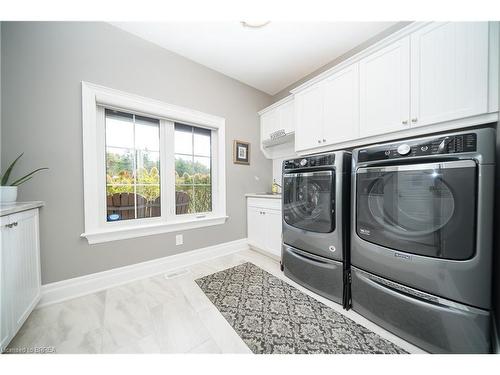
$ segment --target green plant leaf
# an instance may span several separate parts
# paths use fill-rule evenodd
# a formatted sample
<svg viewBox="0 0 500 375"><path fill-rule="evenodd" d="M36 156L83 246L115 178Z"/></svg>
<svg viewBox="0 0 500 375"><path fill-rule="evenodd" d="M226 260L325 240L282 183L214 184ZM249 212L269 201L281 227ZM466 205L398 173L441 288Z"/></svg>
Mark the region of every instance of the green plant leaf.
<svg viewBox="0 0 500 375"><path fill-rule="evenodd" d="M30 179L34 174L42 170L47 170L49 169L45 167L43 168L39 168L24 176L18 179L11 184L9 185L12 186L18 186L23 183Z"/></svg>
<svg viewBox="0 0 500 375"><path fill-rule="evenodd" d="M18 186L24 183L33 178L33 176L29 177L25 179L24 179L16 184L17 185L12 184L9 186Z"/></svg>
<svg viewBox="0 0 500 375"><path fill-rule="evenodd" d="M7 186L7 183L14 166L18 160L22 157L24 153L21 153L11 164L7 169L3 175L0 182L0 186Z"/></svg>

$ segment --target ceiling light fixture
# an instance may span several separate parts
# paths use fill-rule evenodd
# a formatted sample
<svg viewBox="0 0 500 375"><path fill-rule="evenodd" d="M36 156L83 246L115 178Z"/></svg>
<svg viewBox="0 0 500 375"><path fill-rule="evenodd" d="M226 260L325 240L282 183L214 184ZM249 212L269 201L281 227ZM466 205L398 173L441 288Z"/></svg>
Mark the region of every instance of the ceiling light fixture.
<svg viewBox="0 0 500 375"><path fill-rule="evenodd" d="M262 28L269 24L272 21L241 21L242 26L244 27L251 28L255 29Z"/></svg>

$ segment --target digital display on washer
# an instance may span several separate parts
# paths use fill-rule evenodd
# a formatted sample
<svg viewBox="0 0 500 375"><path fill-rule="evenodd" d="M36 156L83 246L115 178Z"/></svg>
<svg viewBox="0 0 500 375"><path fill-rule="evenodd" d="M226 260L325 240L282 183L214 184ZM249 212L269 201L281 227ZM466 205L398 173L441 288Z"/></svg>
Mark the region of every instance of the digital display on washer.
<svg viewBox="0 0 500 375"><path fill-rule="evenodd" d="M477 137L475 133L471 133L462 135L438 137L430 140L429 139L423 140L419 139L385 145L377 147L373 147L365 149L361 149L358 154L358 160L361 162L401 158L402 157L414 157L437 154L448 154L468 152L475 152L477 147Z"/></svg>

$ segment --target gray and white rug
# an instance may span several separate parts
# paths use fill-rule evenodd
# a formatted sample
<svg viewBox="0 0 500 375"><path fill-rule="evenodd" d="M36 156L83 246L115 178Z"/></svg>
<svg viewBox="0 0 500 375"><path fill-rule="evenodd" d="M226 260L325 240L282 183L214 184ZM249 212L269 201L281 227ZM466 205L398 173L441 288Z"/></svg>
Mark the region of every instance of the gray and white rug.
<svg viewBox="0 0 500 375"><path fill-rule="evenodd" d="M247 263L195 280L199 286L254 353L336 353L343 354L364 353L373 354L377 353L398 354L407 352L373 332L362 326L251 263Z"/></svg>

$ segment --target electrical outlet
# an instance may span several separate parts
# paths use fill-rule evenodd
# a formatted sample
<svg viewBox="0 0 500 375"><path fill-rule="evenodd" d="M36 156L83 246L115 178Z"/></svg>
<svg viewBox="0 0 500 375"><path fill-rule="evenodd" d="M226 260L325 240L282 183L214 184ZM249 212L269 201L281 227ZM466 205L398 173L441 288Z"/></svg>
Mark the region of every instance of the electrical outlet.
<svg viewBox="0 0 500 375"><path fill-rule="evenodd" d="M176 234L176 245L183 245L183 236L182 234L178 234L177 236Z"/></svg>

